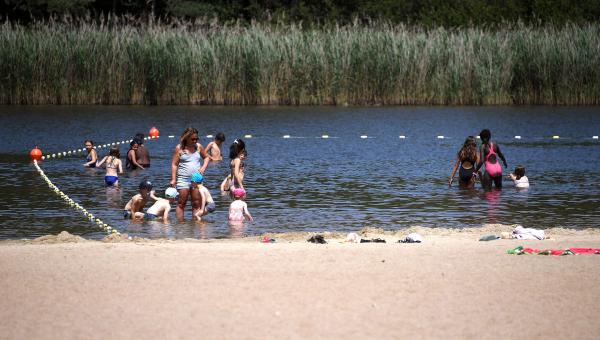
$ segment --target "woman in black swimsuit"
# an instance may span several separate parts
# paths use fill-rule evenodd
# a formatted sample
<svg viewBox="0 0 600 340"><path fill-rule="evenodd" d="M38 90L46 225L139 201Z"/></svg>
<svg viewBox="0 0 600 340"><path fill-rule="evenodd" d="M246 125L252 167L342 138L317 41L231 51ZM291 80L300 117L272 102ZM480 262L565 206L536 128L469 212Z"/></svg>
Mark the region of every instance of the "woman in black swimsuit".
<svg viewBox="0 0 600 340"><path fill-rule="evenodd" d="M476 167L479 161L479 155L477 151L477 146L475 138L473 136L469 136L465 140L461 149L457 154L457 159L449 179L449 186L451 186L455 175L458 169L460 168L459 173L459 186L462 188L473 188L475 182L474 180L476 172Z"/></svg>

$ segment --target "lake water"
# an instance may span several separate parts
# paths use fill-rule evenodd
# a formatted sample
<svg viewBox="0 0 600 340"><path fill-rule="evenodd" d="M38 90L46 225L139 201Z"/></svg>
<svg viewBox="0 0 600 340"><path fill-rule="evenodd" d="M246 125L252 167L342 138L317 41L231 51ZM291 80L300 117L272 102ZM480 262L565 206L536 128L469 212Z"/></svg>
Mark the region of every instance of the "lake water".
<svg viewBox="0 0 600 340"><path fill-rule="evenodd" d="M36 143L46 154L82 148L85 138L101 144L130 139L138 132L147 133L151 126L157 126L162 138L145 143L151 154L152 166L146 170L126 173L119 178L123 189L116 191L103 187L104 169L83 169L84 155L42 161L41 166L52 181L67 194L87 209L122 232L152 238L219 238L275 232L306 231L355 231L367 226L394 230L417 225L432 227L472 227L487 223L517 224L537 228L556 227L595 228L600 226L600 142L592 137L600 134L600 107L242 107L153 107L131 106L31 107L0 107L0 239L31 238L64 230L89 238L99 238L105 235L50 191L28 160L27 153ZM186 210L186 222L163 224L159 222L135 222L122 219L122 208L144 177L152 180L161 197L169 182L171 154L181 132L188 125L195 126L203 137L223 130L227 138L224 155L233 140L250 133L253 137L245 139L249 156L246 169L247 204L256 221L232 230L226 221L229 199L220 195L217 187L228 172L228 161L211 165L206 174L206 184L216 201L217 211L201 223L190 222L191 207ZM463 190L446 185L456 154L467 135L477 135L482 128L490 128L507 159L510 171L520 164L525 166L531 185L529 190L518 192L506 178L503 191ZM121 156L125 155L128 147L121 145ZM202 137L201 142L206 146L210 139ZM105 155L108 149L100 149L99 156ZM318 138L324 134L330 135L328 139Z"/></svg>

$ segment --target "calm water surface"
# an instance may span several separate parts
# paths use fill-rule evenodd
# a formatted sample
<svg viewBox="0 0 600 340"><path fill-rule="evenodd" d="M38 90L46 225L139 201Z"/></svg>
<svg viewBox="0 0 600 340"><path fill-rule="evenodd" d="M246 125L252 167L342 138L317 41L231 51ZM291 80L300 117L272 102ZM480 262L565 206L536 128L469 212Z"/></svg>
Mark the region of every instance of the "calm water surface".
<svg viewBox="0 0 600 340"><path fill-rule="evenodd" d="M291 107L0 107L0 239L31 238L64 230L90 238L98 238L104 235L50 191L28 160L27 153L36 144L46 153L65 151L83 147L83 141L89 138L100 144L129 139L155 125L161 132L161 138L146 144L151 153L152 166L146 170L126 173L120 177L121 191L103 187L104 169L83 169L84 155L44 161L41 166L52 181L66 193L93 213L121 231L145 237L204 238L232 237L272 232L337 230L354 231L367 225L392 230L417 225L433 227L472 227L486 223L521 224L527 227L544 228L558 226L578 228L600 227L600 142L591 137L600 134L600 107L391 107L379 108ZM187 222L164 224L157 222L134 222L122 219L121 210L142 179L151 179L161 196L169 182L171 153L181 132L188 125L196 126L203 137L223 130L227 137L225 155L230 142L249 133L254 137L246 140L248 154L245 183L249 191L247 202L256 222L246 224L244 228L230 229L227 223L228 198L220 196L218 186L228 171L228 162L210 165L206 175L206 183L217 203L217 211L203 223L190 222L190 207L186 212ZM446 185L456 154L466 136L477 134L483 128L490 128L507 159L511 171L518 163L525 166L532 187L527 191L516 191L506 178L503 191L462 190ZM99 156L106 155L107 149L100 149ZM121 154L126 155L127 147L121 146ZM210 139L204 138L200 141L206 146ZM561 135L560 140L553 140L552 135ZM332 137L328 139L317 138L324 134Z"/></svg>

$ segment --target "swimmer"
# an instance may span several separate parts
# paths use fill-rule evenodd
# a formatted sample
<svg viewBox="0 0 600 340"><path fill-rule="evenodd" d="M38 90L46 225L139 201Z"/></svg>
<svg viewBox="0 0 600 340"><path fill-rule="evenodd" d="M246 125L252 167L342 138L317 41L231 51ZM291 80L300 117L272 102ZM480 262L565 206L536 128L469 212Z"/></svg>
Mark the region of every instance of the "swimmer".
<svg viewBox="0 0 600 340"><path fill-rule="evenodd" d="M229 211L229 222L232 224L241 224L246 219L250 221L254 221L248 210L247 205L243 200L246 194L245 190L238 188L232 190L234 201L230 204Z"/></svg>
<svg viewBox="0 0 600 340"><path fill-rule="evenodd" d="M135 212L134 219L150 221L155 220L161 220L166 223L168 222L169 211L171 210L171 203L175 202L178 196L178 191L174 188L171 187L166 189L165 194L166 199L164 198L158 198L152 206L148 208L146 212Z"/></svg>
<svg viewBox="0 0 600 340"><path fill-rule="evenodd" d="M479 162L475 172L477 173L481 167L485 164L485 171L481 180L482 187L487 190L492 189L492 181L497 189L502 189L502 169L498 161L498 156L502 161L506 169L507 165L505 158L497 144L490 141L491 137L491 132L487 129L481 130L480 136L482 143L480 150Z"/></svg>
<svg viewBox="0 0 600 340"><path fill-rule="evenodd" d="M456 161L449 180L449 186L451 186L457 171L460 166L459 175L459 186L462 188L473 188L475 183L475 174L476 176L475 168L479 162L479 155L477 151L477 145L474 137L469 135L464 142L462 147L458 153Z"/></svg>
<svg viewBox="0 0 600 340"><path fill-rule="evenodd" d="M222 144L225 140L225 136L223 132L218 132L220 133L217 133L213 141L208 144L206 148L206 151L211 161L215 162L216 161L220 161L223 159L222 157L220 148Z"/></svg>
<svg viewBox="0 0 600 340"><path fill-rule="evenodd" d="M133 140L130 144L130 148L128 151L126 159L126 168L131 170L140 169L144 169L144 166L139 163L137 157L136 153L137 153L139 149L139 145L137 141Z"/></svg>
<svg viewBox="0 0 600 340"><path fill-rule="evenodd" d="M247 157L247 153L245 147L245 143L240 139L236 139L230 147L230 174L231 178L229 187L230 191L236 188L240 188L245 190L243 185L244 171L245 165L244 161Z"/></svg>
<svg viewBox="0 0 600 340"><path fill-rule="evenodd" d="M138 145L137 151L136 149L135 152L135 156L137 163L138 163L144 168L148 168L150 165L150 158L149 153L144 144L144 134L140 133L137 133L134 138L134 140Z"/></svg>
<svg viewBox="0 0 600 340"><path fill-rule="evenodd" d="M138 212L142 212L144 207L148 201L149 197L155 200L158 199L154 195L153 187L151 181L145 180L140 183L139 188L139 193L133 196L128 202L124 208L124 218L127 219L131 218Z"/></svg>
<svg viewBox="0 0 600 340"><path fill-rule="evenodd" d="M514 169L514 173L515 174L511 173L508 175L510 179L514 182L516 188L529 188L529 182L527 176L525 176L525 169L523 166L519 165Z"/></svg>
<svg viewBox="0 0 600 340"><path fill-rule="evenodd" d="M241 160L240 164L239 173L240 182L243 182L245 171L245 165L244 161L246 160L247 156L247 152L246 150L242 150L239 155L239 159ZM222 194L223 193L230 192L232 184L232 173L230 173L222 182L220 186Z"/></svg>
<svg viewBox="0 0 600 340"><path fill-rule="evenodd" d="M106 174L104 178L106 187L110 187L113 186L117 188L119 184L118 179L118 173L123 174L122 163L120 159L119 160L120 155L119 148L115 146L110 148L109 155L104 157L101 161L97 162L96 167L99 167L105 164Z"/></svg>
<svg viewBox="0 0 600 340"><path fill-rule="evenodd" d="M83 164L84 167L88 167L93 168L96 166L97 158L97 154L95 148L94 150L94 145L92 140L85 140L84 144L86 152L88 153L86 159L86 163Z"/></svg>
<svg viewBox="0 0 600 340"><path fill-rule="evenodd" d="M195 216L198 221L200 221L202 216L204 216L215 211L216 207L215 203L209 191L203 184L203 176L199 173L194 173L191 178L192 190L198 190L201 196L201 203L200 207L194 216Z"/></svg>

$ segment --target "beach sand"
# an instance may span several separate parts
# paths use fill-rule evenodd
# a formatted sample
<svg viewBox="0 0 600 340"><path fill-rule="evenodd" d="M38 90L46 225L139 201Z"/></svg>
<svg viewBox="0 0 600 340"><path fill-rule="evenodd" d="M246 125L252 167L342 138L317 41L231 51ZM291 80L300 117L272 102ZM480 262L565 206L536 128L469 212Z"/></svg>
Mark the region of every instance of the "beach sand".
<svg viewBox="0 0 600 340"><path fill-rule="evenodd" d="M261 243L258 237L229 240L149 240L112 237L105 242L85 240L71 235L51 236L33 241L0 241L0 292L3 301L0 311L0 339L55 338L103 339L110 338L464 338L555 338L596 339L600 333L600 284L600 255L557 256L507 255L506 250L521 245L538 248L600 247L600 235L597 231L549 230L550 240L538 241L501 240L478 242L480 235L511 230L510 226L486 226L480 229L458 230L412 228L424 235L424 244L396 244L407 232L386 232L376 229L364 229L361 234L362 238L382 237L389 243L343 243L345 234L323 233L329 244L307 244L308 233L268 235L278 240L274 243Z"/></svg>

